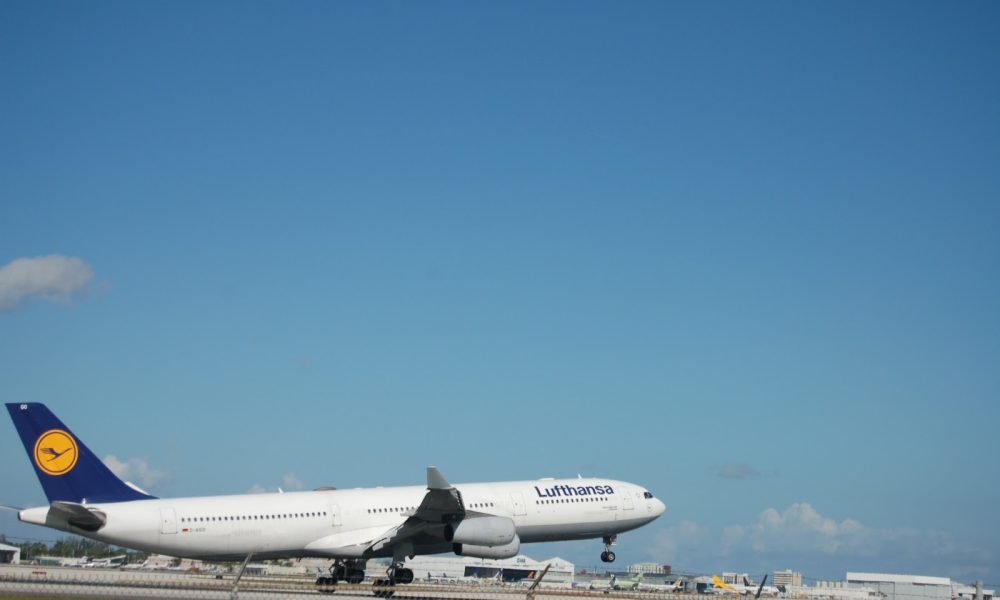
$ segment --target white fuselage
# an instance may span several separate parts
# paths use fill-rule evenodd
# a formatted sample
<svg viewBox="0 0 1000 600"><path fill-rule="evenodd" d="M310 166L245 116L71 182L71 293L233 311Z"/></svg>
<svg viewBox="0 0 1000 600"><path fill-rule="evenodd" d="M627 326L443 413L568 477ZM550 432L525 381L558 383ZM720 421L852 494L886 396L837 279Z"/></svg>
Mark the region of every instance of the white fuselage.
<svg viewBox="0 0 1000 600"><path fill-rule="evenodd" d="M236 560L253 553L257 558L302 557L363 558L392 555L391 550L372 550L372 543L389 530L403 523L419 506L427 491L426 486L399 487L140 500L118 503L88 504L86 508L105 514L106 524L96 532L87 532L66 523L44 507L22 510L18 516L22 521L49 526L120 546L182 557L222 560ZM634 484L606 479L549 480L455 485L467 513L510 517L522 543L598 538L632 530L654 520L665 511L665 505ZM416 554L451 552L451 544L430 535L418 541L413 549ZM599 493L610 488L613 493Z"/></svg>

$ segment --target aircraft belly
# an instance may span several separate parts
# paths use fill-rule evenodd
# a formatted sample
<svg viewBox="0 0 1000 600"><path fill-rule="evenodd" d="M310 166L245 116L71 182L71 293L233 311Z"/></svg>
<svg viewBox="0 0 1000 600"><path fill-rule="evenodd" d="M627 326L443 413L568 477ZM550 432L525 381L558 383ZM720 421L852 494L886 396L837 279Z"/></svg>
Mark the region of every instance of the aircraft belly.
<svg viewBox="0 0 1000 600"><path fill-rule="evenodd" d="M635 529L647 523L652 519L641 518L624 520L537 524L521 526L517 530L522 543L527 543L598 538L608 535L613 535Z"/></svg>
<svg viewBox="0 0 1000 600"><path fill-rule="evenodd" d="M454 553L453 544L445 542L432 542L434 543L419 544L415 545L415 553L419 555L426 555L450 553ZM378 558L391 557L392 555L391 551L373 556L373 558Z"/></svg>
<svg viewBox="0 0 1000 600"><path fill-rule="evenodd" d="M361 558L369 545L386 531L386 526L381 526L370 527L334 533L312 541L305 545L304 552L311 556L338 558Z"/></svg>

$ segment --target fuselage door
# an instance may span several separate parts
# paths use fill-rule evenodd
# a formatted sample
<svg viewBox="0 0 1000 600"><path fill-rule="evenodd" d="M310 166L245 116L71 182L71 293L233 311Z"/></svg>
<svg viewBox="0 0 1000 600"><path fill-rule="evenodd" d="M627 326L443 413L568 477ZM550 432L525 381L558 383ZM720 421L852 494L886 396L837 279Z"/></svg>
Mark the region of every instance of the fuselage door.
<svg viewBox="0 0 1000 600"><path fill-rule="evenodd" d="M177 522L175 512L173 508L164 508L160 510L161 523L160 530L160 534L177 534Z"/></svg>
<svg viewBox="0 0 1000 600"><path fill-rule="evenodd" d="M331 519L331 522L334 527L338 527L342 525L341 515L339 509L339 505L331 504L329 507L329 515Z"/></svg>
<svg viewBox="0 0 1000 600"><path fill-rule="evenodd" d="M526 515L526 511L524 502L522 494L518 492L515 492L510 494L513 511L514 516Z"/></svg>
<svg viewBox="0 0 1000 600"><path fill-rule="evenodd" d="M623 496L623 506L624 510L634 510L634 505L633 500L630 492L626 492Z"/></svg>

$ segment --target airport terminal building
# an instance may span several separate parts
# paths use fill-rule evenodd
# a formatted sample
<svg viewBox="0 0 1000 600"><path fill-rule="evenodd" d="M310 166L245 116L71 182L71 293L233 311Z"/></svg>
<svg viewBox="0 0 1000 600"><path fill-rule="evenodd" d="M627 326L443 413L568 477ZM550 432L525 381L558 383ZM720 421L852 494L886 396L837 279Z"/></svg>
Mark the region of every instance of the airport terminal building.
<svg viewBox="0 0 1000 600"><path fill-rule="evenodd" d="M780 571L774 571L772 579L773 585L777 586L794 587L798 587L802 586L802 573L788 569Z"/></svg>
<svg viewBox="0 0 1000 600"><path fill-rule="evenodd" d="M21 551L18 547L0 544L0 564L19 564Z"/></svg>
<svg viewBox="0 0 1000 600"><path fill-rule="evenodd" d="M887 600L951 600L959 598L975 598L975 588L943 577L853 572L847 572L847 586L853 588L866 588L874 590ZM983 600L992 600L995 590L983 590Z"/></svg>

